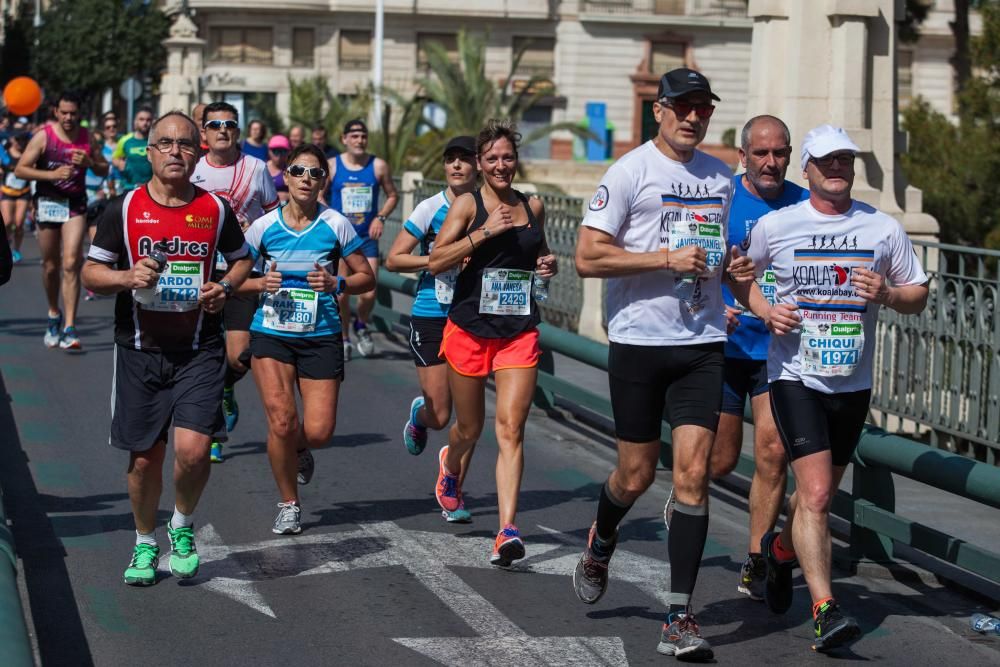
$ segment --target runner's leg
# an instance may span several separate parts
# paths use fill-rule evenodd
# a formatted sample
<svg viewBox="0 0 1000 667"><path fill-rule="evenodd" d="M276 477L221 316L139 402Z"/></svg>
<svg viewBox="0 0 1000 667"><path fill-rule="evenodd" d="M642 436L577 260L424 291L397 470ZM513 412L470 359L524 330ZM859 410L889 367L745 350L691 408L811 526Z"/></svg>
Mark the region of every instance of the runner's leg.
<svg viewBox="0 0 1000 667"><path fill-rule="evenodd" d="M741 451L743 438L743 417L721 411L711 453L710 472L713 480L726 476L734 470L738 462Z"/></svg>
<svg viewBox="0 0 1000 667"><path fill-rule="evenodd" d="M86 217L82 215L72 217L62 225L62 295L65 312L64 328L74 327L81 287L80 276L83 260L82 248L83 240L87 228Z"/></svg>
<svg viewBox="0 0 1000 667"><path fill-rule="evenodd" d="M794 549L813 599L817 600L832 597L831 582L831 542L828 521L828 513L833 494L844 472L844 467L833 467L831 451L822 451L799 458L791 463L795 475L797 501L794 515L791 519L791 543L785 543L785 537L781 537L784 548Z"/></svg>
<svg viewBox="0 0 1000 667"><path fill-rule="evenodd" d="M448 423L451 417L452 403L448 380L448 364L439 364L434 366L423 367L419 366L416 369L424 400L424 405L417 411L418 419L423 427L434 430L442 430Z"/></svg>
<svg viewBox="0 0 1000 667"><path fill-rule="evenodd" d="M312 449L321 448L327 446L335 430L340 381L335 379L318 379L299 378L298 383L303 405L302 428L306 445Z"/></svg>
<svg viewBox="0 0 1000 667"><path fill-rule="evenodd" d="M210 467L209 452L211 436L184 427L175 427L174 434L175 463L174 468L174 481L176 492L176 508L186 515L193 514L210 475Z"/></svg>
<svg viewBox="0 0 1000 667"><path fill-rule="evenodd" d="M28 209L29 199L23 197L16 200L15 204L13 245L14 249L20 251L23 243L25 222Z"/></svg>
<svg viewBox="0 0 1000 667"><path fill-rule="evenodd" d="M748 553L759 553L761 539L764 534L773 530L780 513L786 485L787 456L778 434L771 410L769 396L766 392L752 397L751 402L754 419L754 451L755 467L749 497L750 528Z"/></svg>
<svg viewBox="0 0 1000 667"><path fill-rule="evenodd" d="M267 452L273 475L283 502L298 501L297 480L298 459L297 452L302 446L303 430L299 421L295 399L296 369L294 365L266 357L253 357L254 376L268 422Z"/></svg>
<svg viewBox="0 0 1000 667"><path fill-rule="evenodd" d="M537 381L537 367L504 369L495 371L496 397L496 408L495 431L499 449L496 467L499 519L500 529L515 523L519 491L523 473L523 449L524 429Z"/></svg>
<svg viewBox="0 0 1000 667"><path fill-rule="evenodd" d="M162 470L165 454L166 440L159 440L148 450L141 452L131 452L127 476L127 483L136 529L139 533L150 534L156 529L156 515L162 490Z"/></svg>
<svg viewBox="0 0 1000 667"><path fill-rule="evenodd" d="M448 377L450 389L454 404L455 422L449 431L449 445L445 465L451 473L457 473L461 484L467 471L476 444L484 426L485 412L485 392L486 378L464 376L449 368Z"/></svg>
<svg viewBox="0 0 1000 667"><path fill-rule="evenodd" d="M61 226L39 225L38 232L38 240L42 263L42 278L50 316L54 315L59 312L60 268L61 264L60 250L62 239L62 231Z"/></svg>
<svg viewBox="0 0 1000 667"><path fill-rule="evenodd" d="M705 427L688 424L677 427L672 431L673 447L673 483L677 500L668 537L668 548L671 566L671 583L669 602L671 613L685 612L690 604L690 598L696 583L708 530L708 469L714 433Z"/></svg>

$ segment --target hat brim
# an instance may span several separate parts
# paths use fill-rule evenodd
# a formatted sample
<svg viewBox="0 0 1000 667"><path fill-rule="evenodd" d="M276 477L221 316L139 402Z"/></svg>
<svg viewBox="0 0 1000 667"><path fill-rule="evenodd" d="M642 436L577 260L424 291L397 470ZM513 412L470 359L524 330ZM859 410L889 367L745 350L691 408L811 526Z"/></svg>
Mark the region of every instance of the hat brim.
<svg viewBox="0 0 1000 667"><path fill-rule="evenodd" d="M721 98L719 97L710 90L705 88L698 87L696 88L691 88L681 92L671 93L664 93L660 95L658 99L675 99L693 93L700 92L707 93L715 101L721 101Z"/></svg>

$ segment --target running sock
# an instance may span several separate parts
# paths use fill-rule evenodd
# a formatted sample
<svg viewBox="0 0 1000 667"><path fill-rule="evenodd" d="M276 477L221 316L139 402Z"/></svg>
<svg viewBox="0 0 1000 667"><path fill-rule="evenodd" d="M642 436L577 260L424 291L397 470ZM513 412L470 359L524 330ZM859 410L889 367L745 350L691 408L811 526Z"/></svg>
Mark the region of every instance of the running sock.
<svg viewBox="0 0 1000 667"><path fill-rule="evenodd" d="M366 328L366 324L355 317L353 324L354 332L358 332Z"/></svg>
<svg viewBox="0 0 1000 667"><path fill-rule="evenodd" d="M410 419L411 422L416 428L426 430L426 426L423 424L419 418L420 409L424 407L425 403L421 402L414 410L411 410Z"/></svg>
<svg viewBox="0 0 1000 667"><path fill-rule="evenodd" d="M142 533L137 530L136 533L136 545L144 544L152 546L157 546L155 531L148 533Z"/></svg>
<svg viewBox="0 0 1000 667"><path fill-rule="evenodd" d="M611 495L608 481L602 486L596 520L596 542L610 543L613 539L618 526L631 507L632 503L626 504ZM594 556L600 556L596 552Z"/></svg>
<svg viewBox="0 0 1000 667"><path fill-rule="evenodd" d="M780 562L789 562L796 559L796 555L794 551L789 550L782 545L782 536L779 534L772 543L772 555Z"/></svg>
<svg viewBox="0 0 1000 667"><path fill-rule="evenodd" d="M193 516L183 514L176 506L169 526L175 529L182 527L188 527L193 525Z"/></svg>
<svg viewBox="0 0 1000 667"><path fill-rule="evenodd" d="M817 616L821 606L828 602L832 603L835 599L832 597L828 597L820 600L814 603L812 609L812 613L814 620Z"/></svg>
<svg viewBox="0 0 1000 667"><path fill-rule="evenodd" d="M687 607L697 579L707 535L709 521L707 501L704 505L688 505L677 500L668 535L668 550L671 569L671 579L670 592L667 599L671 613L679 606Z"/></svg>

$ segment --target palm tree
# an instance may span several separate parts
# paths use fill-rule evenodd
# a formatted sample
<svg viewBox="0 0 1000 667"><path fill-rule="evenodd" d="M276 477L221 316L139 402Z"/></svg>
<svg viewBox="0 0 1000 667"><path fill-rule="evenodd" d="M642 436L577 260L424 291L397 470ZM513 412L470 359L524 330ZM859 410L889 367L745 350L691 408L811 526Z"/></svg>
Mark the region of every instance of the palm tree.
<svg viewBox="0 0 1000 667"><path fill-rule="evenodd" d="M343 126L349 120L356 118L367 118L372 104L372 96L370 88L359 88L354 96L333 95L326 78L318 75L307 79L296 80L289 77L290 99L289 125L302 125L308 133L315 125L319 124L326 128L329 142L340 151L344 149L339 140Z"/></svg>
<svg viewBox="0 0 1000 667"><path fill-rule="evenodd" d="M486 38L461 30L457 36L457 61L453 61L443 44L431 41L425 46L429 74L419 79L420 96L440 107L446 115L445 127L433 127L429 121L423 121L437 132L432 154L438 156L449 136L461 134L476 136L490 118L506 118L518 123L527 110L537 105L541 99L555 94L555 87L547 77L534 74L525 81L518 81L515 89L514 78L527 44L514 55L510 70L502 86L487 76L485 67L486 51ZM591 132L570 121L545 125L534 129L522 138L522 144L526 145L560 130L566 130L582 138L596 138ZM434 164L437 170L441 171L441 165Z"/></svg>

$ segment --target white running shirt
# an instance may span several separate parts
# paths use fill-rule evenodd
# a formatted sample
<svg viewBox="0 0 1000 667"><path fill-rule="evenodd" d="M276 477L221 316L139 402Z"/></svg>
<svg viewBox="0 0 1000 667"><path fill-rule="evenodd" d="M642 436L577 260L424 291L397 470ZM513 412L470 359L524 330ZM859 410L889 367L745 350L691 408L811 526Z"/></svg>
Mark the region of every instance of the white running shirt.
<svg viewBox="0 0 1000 667"><path fill-rule="evenodd" d="M859 391L871 388L873 355L879 306L856 295L850 279L854 269L863 268L879 273L895 286L920 285L928 281L907 235L898 220L856 200L844 215L826 215L819 212L807 200L761 217L743 246L756 265L758 276L771 264L777 285L776 301L798 305L802 323L798 331L781 336L771 335L768 359L768 379L801 381L807 387L827 394Z"/></svg>
<svg viewBox="0 0 1000 667"><path fill-rule="evenodd" d="M209 163L207 156L202 156L198 162L191 178L192 183L226 200L230 205L244 229L267 212L277 207L279 200L272 180L264 161L242 153L236 163L223 167L217 167Z"/></svg>
<svg viewBox="0 0 1000 667"><path fill-rule="evenodd" d="M710 274L698 280L694 297L701 310L694 315L675 293L675 274L670 271L656 271L607 279L607 311L609 340L618 343L649 346L673 346L723 342L727 338L722 296L720 263L725 260L728 211L732 194L732 171L720 160L696 150L688 163L677 162L664 155L651 140L624 155L609 168L590 204L582 224L606 232L614 237L617 245L632 253L654 252L694 242L704 246L709 253Z"/></svg>

